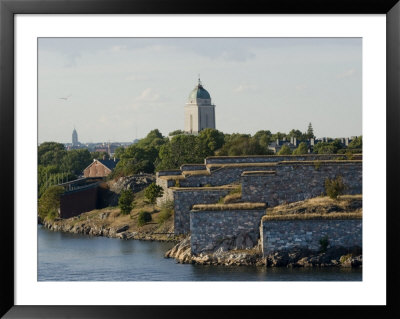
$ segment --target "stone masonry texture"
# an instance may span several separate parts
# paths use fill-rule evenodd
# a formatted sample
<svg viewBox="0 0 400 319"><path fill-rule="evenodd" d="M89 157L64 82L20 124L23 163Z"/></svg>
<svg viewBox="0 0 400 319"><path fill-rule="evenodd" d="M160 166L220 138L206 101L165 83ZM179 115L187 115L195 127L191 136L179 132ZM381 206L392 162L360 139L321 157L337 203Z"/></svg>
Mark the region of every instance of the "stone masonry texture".
<svg viewBox="0 0 400 319"><path fill-rule="evenodd" d="M279 163L274 169L276 174L242 175L241 179L242 183L242 200L250 202L263 202L267 203L269 207L291 202L299 201L318 196L325 193L325 182L326 178L334 178L338 176L342 176L343 182L347 187L345 194L362 194L362 162L338 162L316 164L310 164L306 165L299 163L294 164L290 163Z"/></svg>
<svg viewBox="0 0 400 319"><path fill-rule="evenodd" d="M258 210L237 210L215 211L190 211L190 218L191 242L191 252L196 255L201 253L214 251L222 248L222 250L241 249L249 249L257 245L260 234L259 229L260 222L262 217L265 213L265 208Z"/></svg>
<svg viewBox="0 0 400 319"><path fill-rule="evenodd" d="M208 204L217 203L220 198L226 196L232 189L227 189L207 190L207 188L196 190L173 190L174 204L174 234L185 234L190 232L190 217L189 213L193 205L198 204Z"/></svg>
<svg viewBox="0 0 400 319"><path fill-rule="evenodd" d="M202 164L184 164L180 167L181 171L191 171L202 170L206 170L206 165Z"/></svg>
<svg viewBox="0 0 400 319"><path fill-rule="evenodd" d="M205 159L205 164L216 164L253 163L265 163L269 162L292 161L296 161L331 160L335 160L346 156L342 154L320 154L322 155L314 154L307 154L305 155L270 155L248 156L217 156L209 157ZM357 154L352 157L358 160L362 158L362 155Z"/></svg>
<svg viewBox="0 0 400 319"><path fill-rule="evenodd" d="M299 247L317 251L320 249L320 240L326 236L329 243L328 248L336 246L345 247L352 247L357 246L362 247L362 219L332 220L324 220L301 220L279 221L263 220L260 227L261 244L264 256L276 252L284 250L288 250Z"/></svg>

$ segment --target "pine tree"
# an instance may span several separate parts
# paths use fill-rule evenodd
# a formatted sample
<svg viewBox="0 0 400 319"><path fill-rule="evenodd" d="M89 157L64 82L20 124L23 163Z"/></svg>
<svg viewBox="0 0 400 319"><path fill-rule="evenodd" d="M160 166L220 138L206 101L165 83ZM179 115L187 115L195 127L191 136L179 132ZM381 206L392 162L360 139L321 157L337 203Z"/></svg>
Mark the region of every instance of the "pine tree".
<svg viewBox="0 0 400 319"><path fill-rule="evenodd" d="M133 207L133 204L132 204L134 197L132 190L128 189L126 190L122 190L120 196L118 203L120 210L123 215L125 215L129 214Z"/></svg>
<svg viewBox="0 0 400 319"><path fill-rule="evenodd" d="M310 122L308 126L307 133L307 137L308 139L315 138L312 125L311 122Z"/></svg>

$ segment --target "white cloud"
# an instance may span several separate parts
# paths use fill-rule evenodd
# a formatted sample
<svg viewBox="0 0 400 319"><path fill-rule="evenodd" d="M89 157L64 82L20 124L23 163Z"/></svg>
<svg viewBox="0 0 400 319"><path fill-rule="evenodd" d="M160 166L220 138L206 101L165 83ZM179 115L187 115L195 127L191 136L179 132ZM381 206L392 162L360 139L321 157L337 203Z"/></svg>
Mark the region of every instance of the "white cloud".
<svg viewBox="0 0 400 319"><path fill-rule="evenodd" d="M342 73L341 73L337 76L339 79L352 77L355 73L355 69L353 68L351 69L350 69Z"/></svg>
<svg viewBox="0 0 400 319"><path fill-rule="evenodd" d="M136 101L153 102L158 101L160 96L158 93L154 92L154 90L150 88L146 88L136 99Z"/></svg>
<svg viewBox="0 0 400 319"><path fill-rule="evenodd" d="M254 85L250 85L245 83L242 83L234 89L234 92L241 93L250 91L254 91L258 90L258 86Z"/></svg>
<svg viewBox="0 0 400 319"><path fill-rule="evenodd" d="M113 52L120 52L127 49L127 46L125 45L115 45L111 47L110 51Z"/></svg>

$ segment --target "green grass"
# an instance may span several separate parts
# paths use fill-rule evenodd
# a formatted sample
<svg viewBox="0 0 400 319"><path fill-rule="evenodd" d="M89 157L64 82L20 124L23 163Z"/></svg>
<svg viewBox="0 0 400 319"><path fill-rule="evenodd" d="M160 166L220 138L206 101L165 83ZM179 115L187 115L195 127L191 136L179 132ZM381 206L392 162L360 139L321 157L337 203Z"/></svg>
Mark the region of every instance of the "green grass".
<svg viewBox="0 0 400 319"><path fill-rule="evenodd" d="M358 219L362 219L362 212L354 212L346 213L342 212L340 213L315 214L271 214L263 216L262 221L280 221L301 220L331 220Z"/></svg>

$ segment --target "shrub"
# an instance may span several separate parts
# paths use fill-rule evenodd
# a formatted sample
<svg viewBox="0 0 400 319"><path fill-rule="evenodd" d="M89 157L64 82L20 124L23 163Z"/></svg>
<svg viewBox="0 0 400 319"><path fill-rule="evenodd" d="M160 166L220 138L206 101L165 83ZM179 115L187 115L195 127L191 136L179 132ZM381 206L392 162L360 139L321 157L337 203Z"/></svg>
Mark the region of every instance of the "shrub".
<svg viewBox="0 0 400 319"><path fill-rule="evenodd" d="M347 159L349 160L353 160L354 158L353 153L351 151L347 151L346 154Z"/></svg>
<svg viewBox="0 0 400 319"><path fill-rule="evenodd" d="M294 155L308 154L308 147L306 143L305 142L301 142L299 145L293 152Z"/></svg>
<svg viewBox="0 0 400 319"><path fill-rule="evenodd" d="M133 203L132 203L134 198L132 190L123 190L121 193L118 203L121 213L121 214L125 215L129 214L133 207Z"/></svg>
<svg viewBox="0 0 400 319"><path fill-rule="evenodd" d="M314 161L314 166L315 170L319 170L320 166L321 166L321 162L317 160L318 161Z"/></svg>
<svg viewBox="0 0 400 319"><path fill-rule="evenodd" d="M174 205L173 201L167 201L161 205L161 210L159 215L158 216L158 223L161 224L168 220L173 214L174 210Z"/></svg>
<svg viewBox="0 0 400 319"><path fill-rule="evenodd" d="M328 196L333 199L337 199L339 196L343 194L346 188L346 185L344 184L341 176L339 176L334 179L329 179L328 177L325 181L325 190Z"/></svg>
<svg viewBox="0 0 400 319"><path fill-rule="evenodd" d="M291 155L292 153L292 152L289 146L285 145L284 144L280 150L279 149L278 155Z"/></svg>
<svg viewBox="0 0 400 319"><path fill-rule="evenodd" d="M242 190L241 183L239 186L233 189L229 192L229 195L236 194L240 193L241 195Z"/></svg>
<svg viewBox="0 0 400 319"><path fill-rule="evenodd" d="M157 198L157 197L161 197L163 195L163 191L162 187L154 183L151 184L146 188L144 194L149 203L154 204Z"/></svg>
<svg viewBox="0 0 400 319"><path fill-rule="evenodd" d="M178 179L176 179L175 182L175 187L180 187L180 183Z"/></svg>
<svg viewBox="0 0 400 319"><path fill-rule="evenodd" d="M152 217L150 213L148 212L142 211L140 212L139 213L137 221L138 225L138 226L142 226L146 224L146 223L151 221L152 219Z"/></svg>
<svg viewBox="0 0 400 319"><path fill-rule="evenodd" d="M48 188L39 199L38 208L38 215L43 222L46 218L53 219L58 216L57 212L60 206L60 195L64 192L64 188L60 186L52 186Z"/></svg>
<svg viewBox="0 0 400 319"><path fill-rule="evenodd" d="M50 220L51 221L52 221L57 218L59 217L59 215L57 211L53 210L51 211L47 214L46 219Z"/></svg>
<svg viewBox="0 0 400 319"><path fill-rule="evenodd" d="M320 251L322 252L326 252L327 248L328 248L329 242L328 236L325 236L319 240L320 247Z"/></svg>

